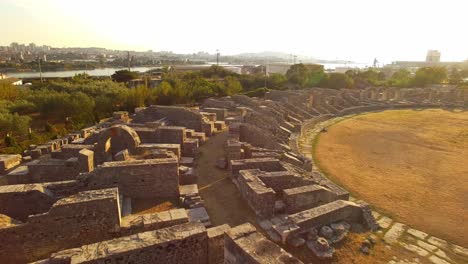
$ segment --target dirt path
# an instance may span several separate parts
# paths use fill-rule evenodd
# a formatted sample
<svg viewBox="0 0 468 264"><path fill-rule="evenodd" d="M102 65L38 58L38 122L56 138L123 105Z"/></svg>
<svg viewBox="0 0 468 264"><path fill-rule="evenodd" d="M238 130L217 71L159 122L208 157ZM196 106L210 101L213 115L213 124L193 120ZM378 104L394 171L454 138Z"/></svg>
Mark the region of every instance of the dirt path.
<svg viewBox="0 0 468 264"><path fill-rule="evenodd" d="M221 225L226 223L233 227L244 223L249 222L256 226L258 231L262 232L266 236L263 230L258 226L255 215L242 198L236 186L231 182L228 171L219 169L215 165L217 159L223 156L224 152L224 144L228 137L228 132L223 132L208 139L206 143L200 147L200 153L197 159L195 168L199 176L198 183L200 193L205 202L205 207L210 215L211 221L214 226ZM363 255L358 249L360 244L367 234L352 234L344 245L337 248L336 257L331 261L323 261L316 259L306 247L296 248L279 245L300 259L305 263L315 263L319 264L330 263L346 264L353 263L366 264L383 263L387 263L391 256L402 256L410 258L411 255L398 248L387 249L383 243L379 243L373 250L370 256Z"/></svg>
<svg viewBox="0 0 468 264"><path fill-rule="evenodd" d="M205 206L210 216L211 221L214 226L228 223L231 227L248 222L256 225L256 218L253 212L242 198L236 187L231 181L227 170L222 170L216 167L216 160L224 156L224 144L228 137L228 132L221 132L207 140L200 148L200 152L196 161L196 170L198 174L198 184L201 197L204 198Z"/></svg>

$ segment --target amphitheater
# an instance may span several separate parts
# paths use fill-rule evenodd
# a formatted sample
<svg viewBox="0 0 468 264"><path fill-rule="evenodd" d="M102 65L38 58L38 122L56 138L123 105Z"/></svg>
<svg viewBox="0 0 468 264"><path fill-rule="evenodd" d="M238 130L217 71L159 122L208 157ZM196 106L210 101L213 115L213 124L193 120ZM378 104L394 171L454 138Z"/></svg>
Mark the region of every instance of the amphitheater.
<svg viewBox="0 0 468 264"><path fill-rule="evenodd" d="M135 109L135 113L119 112L95 125L42 145L32 146L21 155L1 155L0 161L2 173L0 191L0 263L284 263L468 263L466 216L467 205L466 168L462 164L466 154L465 130L467 119L462 110L468 103L468 91L452 88L372 88L360 90L336 90L316 88L286 91L271 91L262 98L250 98L242 95L207 99L198 107L152 106ZM431 126L429 116L438 116L440 124L451 118L445 125ZM428 149L441 152L451 157L418 153ZM401 164L385 164L392 154ZM416 117L400 118L417 112ZM430 142L422 141L435 133ZM427 163L426 174L419 174ZM427 118L425 123L415 122Z"/></svg>

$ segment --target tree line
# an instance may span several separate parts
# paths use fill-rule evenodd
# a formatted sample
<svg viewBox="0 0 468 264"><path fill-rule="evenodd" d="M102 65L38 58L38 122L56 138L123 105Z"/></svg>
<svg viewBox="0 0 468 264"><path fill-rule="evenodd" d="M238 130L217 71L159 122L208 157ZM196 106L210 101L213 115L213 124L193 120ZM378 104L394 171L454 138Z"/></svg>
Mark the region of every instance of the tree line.
<svg viewBox="0 0 468 264"><path fill-rule="evenodd" d="M383 72L371 69L363 71L349 71L345 73L326 73L321 65L313 65L295 64L284 74L271 74L267 76L261 71L253 74L237 74L218 66L213 66L198 72L186 72L182 73L163 70L160 84L153 89L143 85L129 89L125 83L140 76L136 73L125 71L118 72L112 76L112 79L96 80L85 74L80 74L70 79L57 79L44 82L46 83L35 82L30 86L15 86L0 81L0 132L11 152L17 152L32 143L39 143L70 131L94 124L100 120L111 116L114 111L126 111L133 112L135 108L155 104L164 105L195 104L209 97L226 96L242 93L251 96L261 96L270 89L295 89L309 87L323 87L336 89L345 88L362 88L372 85L376 86L383 85L402 87L421 86L438 83L462 83L468 76L466 71L459 70L448 73L446 69L438 67L420 68L413 74L406 70L399 70L388 78Z"/></svg>

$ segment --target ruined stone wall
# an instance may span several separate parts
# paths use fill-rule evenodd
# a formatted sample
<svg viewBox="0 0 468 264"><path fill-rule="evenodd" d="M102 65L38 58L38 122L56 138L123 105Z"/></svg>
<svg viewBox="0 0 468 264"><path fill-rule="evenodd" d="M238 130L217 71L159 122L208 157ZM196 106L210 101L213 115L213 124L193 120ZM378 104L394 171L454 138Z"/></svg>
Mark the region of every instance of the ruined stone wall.
<svg viewBox="0 0 468 264"><path fill-rule="evenodd" d="M275 171L283 171L285 170L278 159L270 158L255 158L251 159L231 160L230 162L231 172L231 176L235 178L239 173L240 170L259 169L259 170L268 172Z"/></svg>
<svg viewBox="0 0 468 264"><path fill-rule="evenodd" d="M195 157L198 152L199 144L199 143L198 139L194 138L186 138L182 145L182 155L186 157Z"/></svg>
<svg viewBox="0 0 468 264"><path fill-rule="evenodd" d="M32 183L55 182L60 181L75 180L79 173L92 171L94 168L94 152L87 149L82 149L78 151L76 158L75 156L66 160L52 159L34 160L28 163L26 163L27 169L22 171L17 171L20 173L12 173L7 177L10 184L23 184Z"/></svg>
<svg viewBox="0 0 468 264"><path fill-rule="evenodd" d="M321 186L317 185L309 185L290 189L285 189L282 196L286 206L286 210L288 214L296 213L301 211L321 205L327 203L331 202L337 199L337 197L334 193L327 189Z"/></svg>
<svg viewBox="0 0 468 264"><path fill-rule="evenodd" d="M70 160L67 164L67 161L61 160L53 160L42 162L39 160L35 160L27 164L28 166L29 174L17 179L16 180L17 183L33 183L50 182L57 181L74 180L80 172L78 160Z"/></svg>
<svg viewBox="0 0 468 264"><path fill-rule="evenodd" d="M85 244L112 238L112 232L118 228L120 223L120 213L118 203L118 193L116 189L103 190L88 192L84 192L57 201L47 213L30 216L26 223L0 229L0 235L2 243L2 247L0 247L0 263L22 263L36 260L47 257L50 253L63 249L70 248Z"/></svg>
<svg viewBox="0 0 468 264"><path fill-rule="evenodd" d="M226 98L210 98L206 99L203 103L204 106L210 108L222 108L233 109L237 106L236 105L229 97L224 97Z"/></svg>
<svg viewBox="0 0 468 264"><path fill-rule="evenodd" d="M264 148L275 149L282 149L282 148L275 139L275 136L268 131L263 130L251 124L243 123L239 126L239 141L247 142L255 146Z"/></svg>
<svg viewBox="0 0 468 264"><path fill-rule="evenodd" d="M225 108L203 108L204 113L205 112L212 113L216 114L216 120L224 121L227 116L227 109Z"/></svg>
<svg viewBox="0 0 468 264"><path fill-rule="evenodd" d="M52 257L37 263L44 264L68 264L82 262L93 264L124 263L153 263L176 264L204 264L208 263L208 239L205 227L200 223L188 223L158 230L141 233L130 236L100 242L56 253ZM96 250L98 247L107 250Z"/></svg>
<svg viewBox="0 0 468 264"><path fill-rule="evenodd" d="M86 176L87 187L91 189L97 189L113 187L118 187L120 192L126 196L134 198L158 198L179 199L179 183L178 160L174 158L168 158L166 159L159 159L137 160L125 161L107 162L98 167L95 171Z"/></svg>
<svg viewBox="0 0 468 264"><path fill-rule="evenodd" d="M56 200L52 193L41 185L39 184L30 184L26 185L10 185L0 186L0 214L4 214L23 222L27 220L29 215L44 213L48 211Z"/></svg>
<svg viewBox="0 0 468 264"><path fill-rule="evenodd" d="M20 164L21 160L21 155L0 155L0 173L1 173L14 167Z"/></svg>
<svg viewBox="0 0 468 264"><path fill-rule="evenodd" d="M225 251L225 264L252 264L275 263L279 264L283 263L294 264L304 263L302 262L285 251L273 242L264 237L261 233L257 232L255 228L252 224L248 223L233 228L227 232L224 237Z"/></svg>
<svg viewBox="0 0 468 264"><path fill-rule="evenodd" d="M208 262L206 263L213 264L224 264L224 237L225 233L231 229L229 225L225 224L207 229L208 241Z"/></svg>
<svg viewBox="0 0 468 264"><path fill-rule="evenodd" d="M154 144L150 143L148 144L142 144L137 148L136 153L136 154L140 155L144 155L144 154L152 151L153 150L167 150L172 152L176 155L179 160L181 156L181 148L180 144Z"/></svg>
<svg viewBox="0 0 468 264"><path fill-rule="evenodd" d="M99 132L97 144L95 150L96 160L97 164L112 160L114 155L122 150L127 149L130 154L133 154L141 142L141 140L135 130L128 126L124 125L115 125Z"/></svg>
<svg viewBox="0 0 468 264"><path fill-rule="evenodd" d="M313 181L304 178L299 176L297 176L292 173L288 171L274 171L272 172L264 172L258 175L261 181L265 183L265 185L271 188L276 192L280 192L285 189L288 189L308 185L313 183Z"/></svg>
<svg viewBox="0 0 468 264"><path fill-rule="evenodd" d="M246 200L250 207L254 210L257 215L264 217L270 217L274 215L275 209L276 194L272 189L265 186L257 176L257 174L262 173L258 170L241 170L239 173L239 177L237 177L237 183L239 191L242 197Z"/></svg>
<svg viewBox="0 0 468 264"><path fill-rule="evenodd" d="M195 110L183 107L165 106L157 106L153 105L142 110L136 113L133 119L134 123L143 123L155 121L163 119L167 119L171 125L178 126L182 126L188 128L193 129L199 132L203 131L202 130L203 118L201 114Z"/></svg>
<svg viewBox="0 0 468 264"><path fill-rule="evenodd" d="M92 151L94 150L94 146L93 145L75 144L69 144L61 146L60 150L51 152L51 156L52 158L61 159L65 160L73 157L77 157L79 156L79 152L83 149L87 149Z"/></svg>
<svg viewBox="0 0 468 264"><path fill-rule="evenodd" d="M338 200L333 202L299 212L295 214L289 215L289 219L303 230L322 225L343 220L351 222L362 222L362 211L359 205L348 201Z"/></svg>
<svg viewBox="0 0 468 264"><path fill-rule="evenodd" d="M178 127L169 126L165 127L162 127L158 128L157 132L158 141L152 143L156 143L177 144L183 144L186 138L185 127Z"/></svg>
<svg viewBox="0 0 468 264"><path fill-rule="evenodd" d="M175 209L154 213L138 215L131 214L122 218L120 227L119 236L126 236L131 234L144 232L159 229L165 228L189 222L188 214L186 210L182 208L183 209Z"/></svg>
<svg viewBox="0 0 468 264"><path fill-rule="evenodd" d="M146 144L159 143L177 144L181 144L185 141L186 137L185 127L169 126L161 126L157 128L139 127L135 127L134 129L140 138L142 143Z"/></svg>
<svg viewBox="0 0 468 264"><path fill-rule="evenodd" d="M60 198L73 195L79 192L83 191L87 190L86 189L83 184L83 183L77 180L72 180L70 181L62 181L56 182L42 183L38 184L44 187L44 188L48 190L53 194L55 198Z"/></svg>

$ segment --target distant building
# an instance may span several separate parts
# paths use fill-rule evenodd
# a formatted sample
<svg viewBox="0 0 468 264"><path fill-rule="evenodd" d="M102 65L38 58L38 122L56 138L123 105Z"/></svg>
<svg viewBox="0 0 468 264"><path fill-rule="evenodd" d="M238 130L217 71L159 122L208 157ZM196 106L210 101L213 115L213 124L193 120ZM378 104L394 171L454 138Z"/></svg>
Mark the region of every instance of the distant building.
<svg viewBox="0 0 468 264"><path fill-rule="evenodd" d="M213 65L208 64L204 64L202 65L175 65L170 68L174 70L174 71L179 72L185 72L190 71L194 72L203 70L208 68L212 66ZM242 66L240 65L226 65L220 64L219 66L227 70L235 73L240 74L242 73Z"/></svg>
<svg viewBox="0 0 468 264"><path fill-rule="evenodd" d="M441 53L439 51L435 50L430 50L427 52L426 61L428 63L439 63L440 61Z"/></svg>

